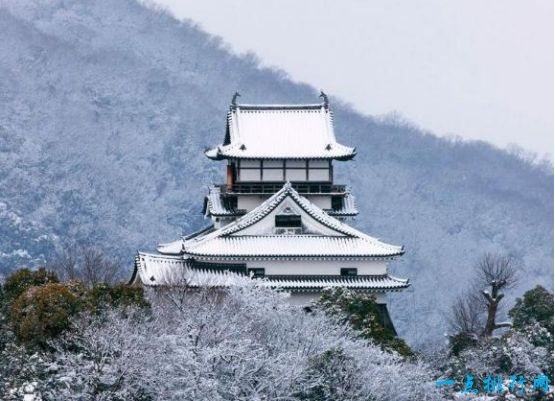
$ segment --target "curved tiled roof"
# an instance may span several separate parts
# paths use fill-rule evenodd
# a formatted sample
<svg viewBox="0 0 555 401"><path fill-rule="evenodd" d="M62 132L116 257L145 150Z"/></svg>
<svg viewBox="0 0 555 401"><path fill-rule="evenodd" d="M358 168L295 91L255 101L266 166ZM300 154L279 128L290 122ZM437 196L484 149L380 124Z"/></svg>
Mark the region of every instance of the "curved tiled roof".
<svg viewBox="0 0 555 401"><path fill-rule="evenodd" d="M346 193L343 199L343 204L342 208L338 210L332 209L327 209L325 210L329 215L334 216L341 217L354 216L358 215L358 211L356 205L355 198L350 192L346 192Z"/></svg>
<svg viewBox="0 0 555 401"><path fill-rule="evenodd" d="M220 188L216 186L210 186L208 195L205 198L203 213L205 216L226 217L237 217L246 214L246 211L241 209L233 209L228 206L224 200ZM359 213L356 207L355 198L350 192L346 192L343 198L343 205L341 209L326 209L325 212L329 215L339 217L355 216Z"/></svg>
<svg viewBox="0 0 555 401"><path fill-rule="evenodd" d="M274 287L288 289L307 289L320 290L326 288L334 288L339 287L353 289L361 289L388 290L403 289L409 287L410 285L408 280L398 278L385 274L383 275L340 276L335 275L331 276L322 275L318 276L302 275L304 276L265 276L266 280Z"/></svg>
<svg viewBox="0 0 555 401"><path fill-rule="evenodd" d="M207 157L214 159L232 158L251 159L351 159L356 153L356 149L336 143L332 114L327 104L297 105L254 105L238 104L231 107L227 117L226 137L223 144L206 152Z"/></svg>
<svg viewBox="0 0 555 401"><path fill-rule="evenodd" d="M231 223L206 235L198 237L183 243L184 252L191 255L214 256L246 256L252 252L246 249L252 249L253 256L258 248L258 257L271 256L339 256L370 257L393 257L401 255L405 252L402 247L386 244L355 229L336 219L300 195L288 182L276 193L250 212ZM279 235L241 236L241 231L255 224L268 215L284 201L288 196L310 216L323 225L336 232L337 236L300 235L296 237L288 235Z"/></svg>
<svg viewBox="0 0 555 401"><path fill-rule="evenodd" d="M204 235L214 230L214 226L210 225L197 231L190 234L178 240L167 243L162 243L157 245L157 251L162 254L171 255L179 255L183 254L183 244L184 240L190 240L190 239Z"/></svg>
<svg viewBox="0 0 555 401"><path fill-rule="evenodd" d="M230 217L243 215L247 212L244 210L233 209L228 206L224 200L222 196L221 189L216 186L210 186L208 195L205 198L205 202L203 210L203 214L206 216L225 217L230 216Z"/></svg>
<svg viewBox="0 0 555 401"><path fill-rule="evenodd" d="M202 286L223 287L239 284L246 279L245 275L223 270L216 270L204 268L194 268L194 263L192 264L182 258L164 255L157 255L139 252L135 260L135 269L131 283L136 284L141 283L147 286L181 286L198 287ZM317 291L326 288L342 287L351 289L373 291L398 290L406 288L410 285L408 280L394 277L386 274L380 275L343 276L335 275L271 275L259 280L259 284L282 289L295 291Z"/></svg>
<svg viewBox="0 0 555 401"><path fill-rule="evenodd" d="M363 238L344 236L300 235L266 235L262 236L248 235L218 237L205 241L191 247L185 246L185 252L189 255L194 256L218 258L232 257L257 258L288 257L319 258L323 257L334 258L340 257L367 258L382 258L393 257L399 254L397 248L376 245Z"/></svg>

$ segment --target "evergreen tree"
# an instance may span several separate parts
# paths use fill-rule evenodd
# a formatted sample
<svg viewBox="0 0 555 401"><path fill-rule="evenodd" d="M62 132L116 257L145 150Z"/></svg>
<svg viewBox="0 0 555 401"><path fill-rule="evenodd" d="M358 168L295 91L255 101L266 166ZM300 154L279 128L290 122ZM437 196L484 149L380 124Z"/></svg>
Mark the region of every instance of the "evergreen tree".
<svg viewBox="0 0 555 401"><path fill-rule="evenodd" d="M546 289L539 285L524 294L522 298L517 298L515 306L509 311L509 315L512 319L514 328L518 330L523 330L537 323L550 332L553 332L554 326L554 301L553 294L549 293Z"/></svg>
<svg viewBox="0 0 555 401"><path fill-rule="evenodd" d="M323 290L323 292L316 305L329 314L341 317L351 325L353 329L357 331L361 337L374 342L387 350L393 350L406 357L413 357L414 355L412 351L405 341L397 337L386 310L378 305L372 295L363 294L355 292L342 288Z"/></svg>

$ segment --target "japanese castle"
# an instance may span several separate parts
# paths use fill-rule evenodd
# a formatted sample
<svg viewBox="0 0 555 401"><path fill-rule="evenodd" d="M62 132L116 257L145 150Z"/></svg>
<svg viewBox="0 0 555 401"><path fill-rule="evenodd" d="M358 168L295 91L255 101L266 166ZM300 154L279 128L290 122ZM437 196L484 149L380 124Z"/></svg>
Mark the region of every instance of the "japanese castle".
<svg viewBox="0 0 555 401"><path fill-rule="evenodd" d="M307 302L325 288L342 287L375 294L377 302L385 307L385 293L409 287L408 280L388 275L387 264L405 253L402 247L386 244L346 224L346 220L358 214L353 196L347 186L334 184L334 161L349 161L356 155L356 149L338 143L334 134L333 117L326 95L322 93L323 102L316 104L270 105L237 104L237 92L229 109L223 144L204 152L211 160L227 160L225 183L211 186L204 200L203 215L212 221L208 227L172 242L159 245L155 254L139 252L135 260L135 268L131 283L146 286L167 286L186 285L190 287L213 286L224 287L230 285L237 276L249 276L266 285L289 292L293 303Z"/></svg>

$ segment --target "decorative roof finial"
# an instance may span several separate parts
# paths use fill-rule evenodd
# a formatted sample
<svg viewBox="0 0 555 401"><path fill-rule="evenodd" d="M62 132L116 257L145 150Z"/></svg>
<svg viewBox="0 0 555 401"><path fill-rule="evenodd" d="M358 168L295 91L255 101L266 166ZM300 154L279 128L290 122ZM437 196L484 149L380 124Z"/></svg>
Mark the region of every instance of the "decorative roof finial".
<svg viewBox="0 0 555 401"><path fill-rule="evenodd" d="M326 106L326 109L329 105L329 101L328 97L324 92L322 89L319 97L323 98L325 108Z"/></svg>
<svg viewBox="0 0 555 401"><path fill-rule="evenodd" d="M236 106L237 105L236 100L237 102L237 98L241 96L239 92L237 91L236 91L233 96L231 102L232 106Z"/></svg>

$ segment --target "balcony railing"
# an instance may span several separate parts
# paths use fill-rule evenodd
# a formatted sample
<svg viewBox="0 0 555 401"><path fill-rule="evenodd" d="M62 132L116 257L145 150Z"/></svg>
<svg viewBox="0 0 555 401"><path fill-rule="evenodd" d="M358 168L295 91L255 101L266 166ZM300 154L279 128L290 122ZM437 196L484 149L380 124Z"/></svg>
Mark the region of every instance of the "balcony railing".
<svg viewBox="0 0 555 401"><path fill-rule="evenodd" d="M222 185L220 188L223 193L254 194L272 194L277 192L283 187L283 183L242 183L238 184L234 184L230 186L226 185ZM293 188L298 192L304 194L344 194L346 190L346 185L337 185L326 183L292 183Z"/></svg>

